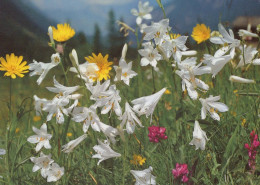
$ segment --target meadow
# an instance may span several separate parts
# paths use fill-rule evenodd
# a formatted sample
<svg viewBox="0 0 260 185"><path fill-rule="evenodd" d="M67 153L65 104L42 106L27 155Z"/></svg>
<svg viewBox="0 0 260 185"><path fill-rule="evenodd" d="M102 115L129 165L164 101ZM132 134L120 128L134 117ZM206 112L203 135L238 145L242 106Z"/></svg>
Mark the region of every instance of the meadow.
<svg viewBox="0 0 260 185"><path fill-rule="evenodd" d="M1 123L0 164L0 184L96 184L100 185L117 184L123 185L160 184L260 184L259 145L259 122L260 118L259 95L260 83L259 34L248 30L240 31L240 37L236 39L231 31L220 23L217 30L212 30L203 24L198 24L189 37L193 38L197 44L195 48L186 48L185 43L188 36L178 35L169 26L169 20L166 16L162 21L142 26L142 19L152 20L150 3L141 3L138 10L132 10L133 16L137 16L136 27L131 29L124 24L122 29L136 35L137 41L136 52L138 57L131 61L127 51L129 46L126 44L122 49L121 57L115 62L105 53L96 53L82 58L76 50L66 51L66 45L75 34L74 30L67 23L47 28L50 37L49 46L54 49L48 64L35 61L21 62L27 60L12 56L1 56L1 98L0 119ZM257 43L253 45L249 38L257 38ZM157 2L165 12L159 0Z"/></svg>

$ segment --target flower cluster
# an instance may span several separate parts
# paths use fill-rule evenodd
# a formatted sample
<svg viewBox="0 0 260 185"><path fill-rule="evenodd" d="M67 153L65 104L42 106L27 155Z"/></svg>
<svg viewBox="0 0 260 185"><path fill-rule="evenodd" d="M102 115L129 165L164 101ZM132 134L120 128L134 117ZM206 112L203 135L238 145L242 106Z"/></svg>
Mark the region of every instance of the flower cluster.
<svg viewBox="0 0 260 185"><path fill-rule="evenodd" d="M148 127L149 133L148 135L150 142L158 143L160 140L164 140L168 138L165 134L166 128L158 126L150 126L152 127Z"/></svg>
<svg viewBox="0 0 260 185"><path fill-rule="evenodd" d="M133 160L130 160L130 163L134 165L140 165L141 166L145 163L146 159L147 158L140 156L142 155L138 155L134 154L133 156Z"/></svg>
<svg viewBox="0 0 260 185"><path fill-rule="evenodd" d="M254 172L255 168L256 160L255 162L256 158L257 150L260 144L259 140L258 139L258 135L256 134L255 133L254 129L250 134L250 139L251 143L250 146L247 142L245 145L245 147L248 151L249 160L248 158L248 164L252 171Z"/></svg>
<svg viewBox="0 0 260 185"><path fill-rule="evenodd" d="M185 183L188 182L189 178L188 180L188 175L189 173L187 164L182 164L176 163L176 165L175 169L172 170L172 173L175 179L181 179L181 181Z"/></svg>

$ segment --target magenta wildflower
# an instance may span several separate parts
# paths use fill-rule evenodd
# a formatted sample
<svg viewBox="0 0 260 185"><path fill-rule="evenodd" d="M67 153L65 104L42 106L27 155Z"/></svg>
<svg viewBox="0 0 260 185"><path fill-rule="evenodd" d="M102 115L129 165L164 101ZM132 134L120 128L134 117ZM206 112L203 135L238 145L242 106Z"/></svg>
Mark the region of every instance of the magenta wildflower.
<svg viewBox="0 0 260 185"><path fill-rule="evenodd" d="M188 173L189 173L187 164L182 164L176 163L176 168L172 170L172 173L175 179L181 179L181 181L185 183L188 182L189 178L188 180Z"/></svg>
<svg viewBox="0 0 260 185"><path fill-rule="evenodd" d="M248 151L249 160L248 158L248 164L252 171L253 174L255 170L255 163L257 162L255 162L257 151L258 146L259 148L260 142L258 140L258 135L254 133L256 132L253 130L250 134L251 147L247 142L245 145L245 147Z"/></svg>
<svg viewBox="0 0 260 185"><path fill-rule="evenodd" d="M148 127L149 133L148 135L150 142L158 143L160 140L164 140L168 138L165 134L166 128L158 126L150 126L152 127Z"/></svg>

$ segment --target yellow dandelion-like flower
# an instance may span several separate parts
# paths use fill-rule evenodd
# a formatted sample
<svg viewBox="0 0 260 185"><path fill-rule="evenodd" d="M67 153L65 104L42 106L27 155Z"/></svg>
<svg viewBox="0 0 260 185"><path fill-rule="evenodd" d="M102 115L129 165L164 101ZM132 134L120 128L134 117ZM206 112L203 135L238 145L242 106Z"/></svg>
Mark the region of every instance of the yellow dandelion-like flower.
<svg viewBox="0 0 260 185"><path fill-rule="evenodd" d="M75 30L72 28L71 28L69 24L65 23L63 26L63 24L59 24L57 25L57 29L54 27L52 27L53 35L53 39L57 41L58 42L64 42L68 40L74 36L75 34Z"/></svg>
<svg viewBox="0 0 260 185"><path fill-rule="evenodd" d="M130 163L134 165L140 165L141 166L145 163L146 159L147 158L144 158L140 155L138 155L134 154L133 156L133 160L130 160Z"/></svg>
<svg viewBox="0 0 260 185"><path fill-rule="evenodd" d="M93 52L92 55L93 56L85 57L85 59L90 63L94 63L98 66L99 70L96 72L98 76L97 78L100 82L103 79L107 80L107 78L110 78L109 73L109 71L113 68L109 67L111 66L113 62L108 62L108 55L104 55L106 56L104 58L100 52L97 57Z"/></svg>
<svg viewBox="0 0 260 185"><path fill-rule="evenodd" d="M67 137L71 137L72 135L73 134L69 132L68 134L67 132Z"/></svg>
<svg viewBox="0 0 260 185"><path fill-rule="evenodd" d="M6 76L11 76L12 79L15 79L16 77L16 75L22 78L25 75L22 73L28 73L29 71L29 66L28 66L26 61L23 61L23 56L19 56L19 57L14 55L14 53L10 54L12 55L6 55L6 61L2 56L0 59L1 64L0 65L0 71L5 71L7 72L3 75Z"/></svg>
<svg viewBox="0 0 260 185"><path fill-rule="evenodd" d="M193 31L191 36L192 36L195 41L197 41L198 45L199 44L204 41L208 40L210 37L211 31L209 27L205 27L207 26L204 24L197 24L196 27L193 28Z"/></svg>

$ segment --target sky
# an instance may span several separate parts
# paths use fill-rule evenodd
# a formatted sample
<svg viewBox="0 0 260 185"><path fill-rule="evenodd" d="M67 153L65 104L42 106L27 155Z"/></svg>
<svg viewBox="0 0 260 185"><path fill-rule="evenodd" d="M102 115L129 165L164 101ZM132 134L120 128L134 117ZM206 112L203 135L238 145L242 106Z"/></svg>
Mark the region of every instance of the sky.
<svg viewBox="0 0 260 185"><path fill-rule="evenodd" d="M70 22L73 28L77 31L84 31L88 35L92 35L94 31L94 26L96 22L100 26L102 34L104 35L106 34L106 30L108 18L108 13L112 8L118 21L122 16L126 23L133 23L135 20L135 18L130 12L132 8L137 8L139 0L22 0L27 3L31 3L35 6L46 16L52 20L56 21L58 23ZM149 0L151 6L158 7L156 0ZM163 4L170 0L162 0Z"/></svg>

